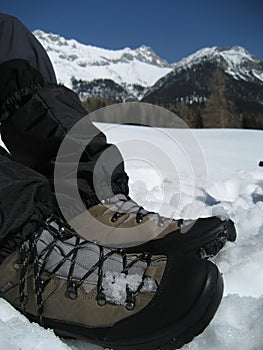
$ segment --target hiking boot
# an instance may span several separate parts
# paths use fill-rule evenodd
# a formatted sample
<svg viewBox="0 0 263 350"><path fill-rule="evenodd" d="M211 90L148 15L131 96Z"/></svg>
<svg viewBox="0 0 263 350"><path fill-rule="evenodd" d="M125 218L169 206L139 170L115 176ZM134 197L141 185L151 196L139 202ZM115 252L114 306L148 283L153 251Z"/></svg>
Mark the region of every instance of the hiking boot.
<svg viewBox="0 0 263 350"><path fill-rule="evenodd" d="M176 256L152 255L148 253L129 254L123 249L109 249L81 239L59 219L53 217L45 221L36 233L21 245L20 249L10 254L0 265L0 295L31 320L39 323L45 327L54 329L57 335L76 338L84 338L91 342L107 348L136 350L171 349L179 348L202 332L212 319L221 301L223 290L223 280L216 266L211 262L192 255Z"/></svg>
<svg viewBox="0 0 263 350"><path fill-rule="evenodd" d="M147 211L128 197L122 194L118 194L104 202L94 206L71 220L70 224L80 236L86 239L96 241L103 245L110 247L115 246L127 248L130 252L134 251L139 252L147 251L154 254L187 253L195 253L202 257L210 257L216 255L224 245L226 241L235 241L236 237L236 231L232 220L222 220L215 216L207 218L200 218L196 220L177 220L165 218L156 213Z"/></svg>

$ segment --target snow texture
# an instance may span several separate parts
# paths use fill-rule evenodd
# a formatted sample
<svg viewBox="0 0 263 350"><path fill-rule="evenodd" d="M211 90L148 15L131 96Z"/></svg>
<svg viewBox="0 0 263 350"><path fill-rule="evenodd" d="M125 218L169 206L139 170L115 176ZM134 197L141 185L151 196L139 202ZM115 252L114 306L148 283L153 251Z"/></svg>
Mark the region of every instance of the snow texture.
<svg viewBox="0 0 263 350"><path fill-rule="evenodd" d="M219 64L223 63L226 72L237 80L252 81L262 84L263 80L262 62L243 48L239 46L235 46L231 48L222 48L216 47L204 48L185 58L176 63L170 64L156 54L151 48L144 45L136 49L125 48L118 50L110 50L80 43L73 39L66 39L58 34L46 33L41 30L36 30L33 33L43 46L47 52L53 65L58 81L68 87L72 89L72 78L79 80L90 82L97 79L109 79L123 87L133 96L137 96L138 99L142 98L145 93L144 89L138 92L134 86L139 86L148 89L154 85L157 81L171 72L189 68L204 61L214 62ZM197 97L193 97L189 102L194 102ZM197 98L204 101L203 95Z"/></svg>
<svg viewBox="0 0 263 350"><path fill-rule="evenodd" d="M189 344L184 346L183 350L223 350L227 349L262 350L263 346L263 227L263 169L258 167L258 163L263 157L263 131L245 130L192 130L203 153L207 169L205 182L202 177L203 172L192 175L187 163L191 162L174 142L172 136L180 138L181 131L129 126L107 126L99 125L106 133L109 141L117 144L126 160L126 167L131 183L131 196L148 209L159 210L170 215L172 208L176 206L175 216L190 218L188 207L202 204L201 216L217 215L230 218L235 222L238 236L236 242L227 244L213 260L217 265L223 274L225 285L223 300L213 320L201 335L197 337ZM102 349L85 341L58 339L51 330L45 330L36 324L32 324L3 300L0 300L0 338L1 350L44 350L48 349L61 350L97 350ZM153 148L157 145L169 154L170 161L176 163L176 171L172 172L167 163L163 163L159 157L159 169L147 159L138 140L146 138ZM137 139L138 149L133 146L134 157L130 157L126 143Z"/></svg>
<svg viewBox="0 0 263 350"><path fill-rule="evenodd" d="M71 78L74 77L78 80L89 81L96 79L110 79L121 85L130 85L135 84L143 86L151 86L160 78L170 72L172 68L167 62L156 55L150 48L143 45L135 50L129 48L125 48L120 50L109 50L89 45L82 44L73 39L68 40L58 35L50 33L48 34L40 30L37 30L33 33L41 43L47 52L53 64L58 81L70 88L72 88Z"/></svg>
<svg viewBox="0 0 263 350"><path fill-rule="evenodd" d="M130 290L135 292L138 288L142 280L142 276L137 274L127 275L123 273L112 272L106 271L102 282L103 290L105 294L106 300L115 304L125 305L127 295L126 290L127 285ZM156 290L156 285L153 279L148 278L143 281L145 282L141 291L144 292L151 292Z"/></svg>
<svg viewBox="0 0 263 350"><path fill-rule="evenodd" d="M233 76L237 80L243 80L248 81L258 79L262 85L263 79L262 67L260 65L260 60L258 59L243 48L239 46L235 46L231 48L224 48L224 49L217 47L205 48L200 50L176 63L173 64L175 70L186 69L191 67L205 60L211 61L219 63L223 61L226 68L225 69L226 73Z"/></svg>

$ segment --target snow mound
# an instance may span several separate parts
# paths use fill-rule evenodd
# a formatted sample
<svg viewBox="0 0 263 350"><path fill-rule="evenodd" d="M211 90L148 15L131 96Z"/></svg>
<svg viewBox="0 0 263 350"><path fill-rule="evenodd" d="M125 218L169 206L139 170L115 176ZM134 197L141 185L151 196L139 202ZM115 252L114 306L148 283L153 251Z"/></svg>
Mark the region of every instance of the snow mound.
<svg viewBox="0 0 263 350"><path fill-rule="evenodd" d="M0 298L0 338L1 350L44 350L48 349L57 350L70 350L70 347L65 344L56 336L52 330L46 330L35 323L31 323L4 300Z"/></svg>

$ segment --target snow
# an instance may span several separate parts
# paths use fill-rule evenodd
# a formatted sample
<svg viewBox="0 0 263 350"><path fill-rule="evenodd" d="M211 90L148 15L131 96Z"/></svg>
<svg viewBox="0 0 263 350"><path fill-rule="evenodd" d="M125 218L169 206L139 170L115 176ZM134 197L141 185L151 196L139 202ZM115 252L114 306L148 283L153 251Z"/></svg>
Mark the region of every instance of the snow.
<svg viewBox="0 0 263 350"><path fill-rule="evenodd" d="M8 303L2 299L0 299L0 338L1 350L42 350L46 349L59 350L70 350L70 347L63 343L59 338L55 336L52 330L46 330L41 327L37 324L29 322L25 317L21 315L12 307Z"/></svg>
<svg viewBox="0 0 263 350"><path fill-rule="evenodd" d="M126 287L128 286L130 290L135 292L138 288L142 281L142 276L137 274L129 274L127 275L123 273L112 272L106 271L105 275L102 282L103 289L106 299L110 302L117 304L126 305L126 297L127 299ZM145 278L142 290L144 292L151 292L156 291L156 285L155 281L151 278Z"/></svg>
<svg viewBox="0 0 263 350"><path fill-rule="evenodd" d="M261 61L240 46L235 46L231 48L210 47L204 48L173 64L168 64L165 60L161 58L149 47L143 45L136 49L132 49L128 47L117 50L112 50L83 44L73 39L66 39L58 34L46 33L41 30L35 30L33 33L43 46L48 54L53 65L58 82L72 89L72 78L79 80L90 82L97 79L107 79L112 80L124 88L131 97L141 99L145 93L144 89L138 91L133 85L137 85L150 90L159 80L173 71L177 72L183 69L188 69L195 65L207 60L219 64L223 62L226 72L235 79L256 82L262 85L263 77ZM85 98L85 94L81 97Z"/></svg>
<svg viewBox="0 0 263 350"><path fill-rule="evenodd" d="M255 71L257 70L253 69L252 72L253 75L259 80L263 81L263 72Z"/></svg>
<svg viewBox="0 0 263 350"><path fill-rule="evenodd" d="M196 337L190 344L184 346L182 350L223 350L228 349L263 350L263 268L263 168L258 168L258 163L263 157L263 131L250 130L214 129L191 130L192 135L196 141L194 148L190 153L185 151L189 144L182 144L187 135L185 130L164 129L130 126L115 126L107 124L97 124L107 135L109 142L117 143L126 161L126 167L130 180L131 196L148 209L159 210L164 214L188 218L195 215L195 211L190 211L188 206L198 208L202 217L217 215L230 218L235 222L238 236L236 242L227 244L213 260L223 274L225 286L223 299L218 311L211 323L200 336ZM50 330L45 330L36 324L32 324L3 300L0 300L0 342L2 350L45 350L49 348L63 350L97 350L102 349L85 341L60 339ZM205 169L198 169L195 164L205 164ZM169 166L166 159L169 159L173 166ZM133 144L132 153L129 151ZM182 140L181 144L175 140ZM205 162L200 158L202 154ZM201 152L197 153L199 147Z"/></svg>
<svg viewBox="0 0 263 350"><path fill-rule="evenodd" d="M138 84L144 86L151 86L163 76L170 72L172 68L168 63L160 58L149 48L142 46L137 49L133 50L129 48L125 48L120 50L109 50L89 45L82 44L72 39L68 40L58 35L52 34L48 34L40 30L33 31L33 33L41 43L46 50L54 67L55 72L59 82L72 89L71 77L75 77L78 80L91 81L95 79L111 79L121 85Z"/></svg>
<svg viewBox="0 0 263 350"><path fill-rule="evenodd" d="M223 58L234 66L240 65L244 59L251 61L255 61L254 60L250 54L243 48L241 47L235 46L230 49L223 51L220 53Z"/></svg>
<svg viewBox="0 0 263 350"><path fill-rule="evenodd" d="M225 70L228 74L233 76L237 80L243 80L247 81L257 79L262 83L263 79L262 70L259 65L260 61L259 59L252 55L246 50L239 46L235 46L231 48L226 48L222 49L218 47L214 46L215 47L201 49L178 62L173 64L175 71L179 71L182 69L189 69L194 65L198 64L204 60L208 60L219 63L223 61L225 65ZM257 67L256 69L252 69L253 67Z"/></svg>

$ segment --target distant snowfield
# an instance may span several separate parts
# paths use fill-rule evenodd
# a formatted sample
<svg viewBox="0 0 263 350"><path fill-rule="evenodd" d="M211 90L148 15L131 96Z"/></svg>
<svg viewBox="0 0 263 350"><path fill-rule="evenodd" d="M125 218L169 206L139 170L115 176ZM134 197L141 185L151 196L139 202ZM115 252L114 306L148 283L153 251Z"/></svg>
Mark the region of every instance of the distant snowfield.
<svg viewBox="0 0 263 350"><path fill-rule="evenodd" d="M258 168L258 162L263 159L263 131L222 129L206 130L192 130L189 135L189 131L168 129L157 129L144 127L120 126L97 124L107 135L109 142L117 144L126 160L126 168L130 178L131 196L141 204L151 210L160 210L163 215L178 217L193 218L197 215L203 216L216 215L232 218L236 225L238 237L236 243L228 243L220 253L213 259L223 274L225 285L224 298L216 315L206 330L189 344L184 346L183 350L223 350L230 349L263 350L263 199L263 168ZM83 341L58 339L51 331L45 330L35 324L31 324L8 304L4 300L0 300L0 338L1 350L45 350L49 348L53 350L93 350L101 348Z"/></svg>
<svg viewBox="0 0 263 350"><path fill-rule="evenodd" d="M144 86L151 86L162 77L172 71L172 67L165 61L160 58L149 48L145 46L141 46L135 50L128 48L117 50L110 50L88 45L82 44L73 39L68 40L58 35L44 33L42 30L37 30L33 33L41 43L47 52L54 67L55 73L59 82L72 89L72 77L78 80L89 81L96 79L111 79L121 85L127 85L138 84Z"/></svg>

